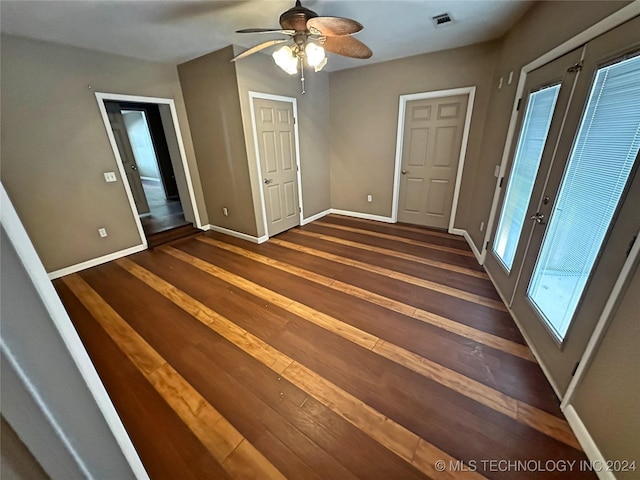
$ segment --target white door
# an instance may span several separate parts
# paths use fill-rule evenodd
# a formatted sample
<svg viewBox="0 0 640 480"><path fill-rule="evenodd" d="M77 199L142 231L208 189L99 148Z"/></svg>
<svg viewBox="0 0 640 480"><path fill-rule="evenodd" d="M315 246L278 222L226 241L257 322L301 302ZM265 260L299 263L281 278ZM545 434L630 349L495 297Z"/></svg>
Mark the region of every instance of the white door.
<svg viewBox="0 0 640 480"><path fill-rule="evenodd" d="M267 219L267 232L269 236L273 236L300 224L300 210L298 188L298 168L295 132L295 121L292 103L268 99L254 98L254 111L257 134L260 166L262 176L264 201Z"/></svg>
<svg viewBox="0 0 640 480"><path fill-rule="evenodd" d="M512 268L519 272L511 307L545 367L554 386L562 394L568 386L640 227L640 177L638 173L640 144L640 37L639 17L587 43L582 68L576 81L566 114L552 120L565 125L556 139L548 138L546 143L554 153L548 171L539 171L531 188L540 196L533 199L524 220L530 233L518 242L525 249L521 258L518 254ZM502 252L499 227L492 248L497 255ZM503 207L499 222L504 220L509 209Z"/></svg>
<svg viewBox="0 0 640 480"><path fill-rule="evenodd" d="M409 101L406 105L402 143L401 173L399 194L398 221L436 228L448 229L451 213L469 96L460 95Z"/></svg>
<svg viewBox="0 0 640 480"><path fill-rule="evenodd" d="M147 200L133 150L129 140L125 123L120 108L119 104L112 102L105 102L105 105L113 133L133 197L139 215L150 213L150 209Z"/></svg>

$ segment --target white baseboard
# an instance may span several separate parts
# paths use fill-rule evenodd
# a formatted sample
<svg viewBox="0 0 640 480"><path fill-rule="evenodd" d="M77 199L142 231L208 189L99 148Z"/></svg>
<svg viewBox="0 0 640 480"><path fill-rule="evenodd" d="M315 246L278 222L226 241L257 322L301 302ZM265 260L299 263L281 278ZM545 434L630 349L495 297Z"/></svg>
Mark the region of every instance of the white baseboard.
<svg viewBox="0 0 640 480"><path fill-rule="evenodd" d="M326 210L318 213L307 218L303 218L301 225L305 225L321 218L331 213L332 213L330 208Z"/></svg>
<svg viewBox="0 0 640 480"><path fill-rule="evenodd" d="M330 213L334 214L347 216L364 219L378 221L388 223L396 223L391 217L387 217L376 215L358 212L348 211L336 209L330 209Z"/></svg>
<svg viewBox="0 0 640 480"><path fill-rule="evenodd" d="M118 259L147 249L147 244L144 243L139 245L115 252L67 267L51 272L47 274L50 280L52 280L74 273Z"/></svg>
<svg viewBox="0 0 640 480"><path fill-rule="evenodd" d="M265 242L270 238L266 235L259 237L253 236L240 232L222 227L210 224L202 227L203 230L210 230L214 231L245 240L255 243L260 244Z"/></svg>
<svg viewBox="0 0 640 480"><path fill-rule="evenodd" d="M452 229L448 232L455 235L461 235L465 238L475 257L479 264L482 265L483 263L483 259L481 254L470 236L466 230L462 229Z"/></svg>
<svg viewBox="0 0 640 480"><path fill-rule="evenodd" d="M572 404L568 404L563 410L564 415L583 449L586 456L594 467L594 470L600 480L617 480L614 473L606 470L606 460L588 431Z"/></svg>

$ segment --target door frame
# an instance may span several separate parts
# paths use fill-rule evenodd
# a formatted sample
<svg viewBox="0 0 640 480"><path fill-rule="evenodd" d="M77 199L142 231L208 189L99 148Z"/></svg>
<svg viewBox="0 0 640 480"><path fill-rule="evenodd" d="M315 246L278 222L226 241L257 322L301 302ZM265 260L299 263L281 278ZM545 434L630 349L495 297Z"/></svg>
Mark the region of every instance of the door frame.
<svg viewBox="0 0 640 480"><path fill-rule="evenodd" d="M407 103L411 101L446 97L458 95L468 95L467 111L465 119L462 139L459 156L457 170L452 206L448 228L448 233L461 235L464 231L454 228L460 189L467 148L474 101L475 98L476 86L434 91L411 94L400 95L399 100L398 125L396 140L396 148L394 172L392 204L392 223L397 223L398 217L400 180L401 176L405 119Z"/></svg>
<svg viewBox="0 0 640 480"><path fill-rule="evenodd" d="M303 225L304 211L302 191L300 153L297 101L296 97L290 97L253 91L249 91L249 103L251 115L251 122L253 131L253 135L257 173L257 181L260 194L260 209L262 216L262 221L264 230L264 234L261 238L265 238L265 242L269 238L267 217L263 183L262 181L261 162L254 103L254 99L262 99L290 103L292 107L294 119L294 131L295 149L297 172L296 178L298 194L299 212L299 225Z"/></svg>
<svg viewBox="0 0 640 480"><path fill-rule="evenodd" d="M107 101L121 101L126 102L149 103L169 106L179 149L181 161L185 174L190 203L193 210L194 218L197 228L204 229L200 216L198 207L196 202L190 169L188 164L174 100L169 98L150 97L135 95L116 94L101 92L95 92L95 95L108 138L116 160L116 164L127 196L140 238L142 245L147 248L148 244L129 184L117 144L115 140L104 102Z"/></svg>

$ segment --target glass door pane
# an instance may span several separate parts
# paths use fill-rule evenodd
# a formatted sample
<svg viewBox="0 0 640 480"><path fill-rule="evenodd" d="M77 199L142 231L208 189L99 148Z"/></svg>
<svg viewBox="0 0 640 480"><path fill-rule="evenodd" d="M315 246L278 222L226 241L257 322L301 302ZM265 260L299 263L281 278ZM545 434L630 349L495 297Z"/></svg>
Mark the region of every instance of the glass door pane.
<svg viewBox="0 0 640 480"><path fill-rule="evenodd" d="M537 174L550 127L561 84L555 84L539 90L530 94L527 105L524 119L517 145L512 171L507 186L495 238L493 249L507 271L511 270Z"/></svg>
<svg viewBox="0 0 640 480"><path fill-rule="evenodd" d="M558 194L527 291L528 298L558 341L563 341L586 286L631 174L640 146L640 55L598 69L588 97L588 101L571 151Z"/></svg>

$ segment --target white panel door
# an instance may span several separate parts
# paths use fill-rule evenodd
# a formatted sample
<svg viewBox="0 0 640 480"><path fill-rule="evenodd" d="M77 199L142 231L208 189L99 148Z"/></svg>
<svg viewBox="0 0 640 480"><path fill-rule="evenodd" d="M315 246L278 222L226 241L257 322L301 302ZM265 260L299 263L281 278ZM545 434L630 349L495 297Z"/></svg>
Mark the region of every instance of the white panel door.
<svg viewBox="0 0 640 480"><path fill-rule="evenodd" d="M402 165L399 196L398 221L444 229L448 228L451 213L468 100L468 94L417 100L407 102L402 143Z"/></svg>
<svg viewBox="0 0 640 480"><path fill-rule="evenodd" d="M254 98L254 107L255 121L257 132L259 155L267 220L268 235L272 236L299 225L299 217L300 207L299 203L297 165L295 138L295 125L293 105L288 102Z"/></svg>

